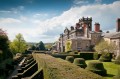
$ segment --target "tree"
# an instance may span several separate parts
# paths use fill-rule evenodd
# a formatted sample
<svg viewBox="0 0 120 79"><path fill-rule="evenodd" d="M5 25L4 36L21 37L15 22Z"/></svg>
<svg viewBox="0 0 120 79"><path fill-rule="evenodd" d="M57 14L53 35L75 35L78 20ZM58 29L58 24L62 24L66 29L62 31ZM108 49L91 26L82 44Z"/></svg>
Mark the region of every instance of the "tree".
<svg viewBox="0 0 120 79"><path fill-rule="evenodd" d="M65 50L66 52L71 51L71 41L69 40L68 39L65 45Z"/></svg>
<svg viewBox="0 0 120 79"><path fill-rule="evenodd" d="M112 56L113 55L109 53L113 53L117 48L117 46L113 43L112 42L108 43L107 41L103 40L101 41L95 46L95 50L99 53L101 53L101 55L99 59L101 61L107 62L111 62Z"/></svg>
<svg viewBox="0 0 120 79"><path fill-rule="evenodd" d="M52 44L48 44L46 46L45 44L45 48L48 50L51 50L52 48Z"/></svg>
<svg viewBox="0 0 120 79"><path fill-rule="evenodd" d="M37 45L36 49L38 50L45 51L46 49L44 44L41 40Z"/></svg>
<svg viewBox="0 0 120 79"><path fill-rule="evenodd" d="M1 29L0 30L0 49L1 53L0 54L2 58L0 58L2 60L9 58L12 58L13 57L12 54L9 49L9 40L7 35L6 32Z"/></svg>
<svg viewBox="0 0 120 79"><path fill-rule="evenodd" d="M17 34L15 39L14 39L12 43L11 41L10 47L11 51L15 54L17 53L21 53L25 52L26 48L27 50L27 45L22 35L23 34L18 33L20 34Z"/></svg>
<svg viewBox="0 0 120 79"><path fill-rule="evenodd" d="M30 45L28 49L29 50L35 50L36 49L35 45Z"/></svg>
<svg viewBox="0 0 120 79"><path fill-rule="evenodd" d="M117 48L117 46L112 42L108 43L107 41L103 40L102 40L95 46L95 50L98 52L103 54L104 53L113 53Z"/></svg>

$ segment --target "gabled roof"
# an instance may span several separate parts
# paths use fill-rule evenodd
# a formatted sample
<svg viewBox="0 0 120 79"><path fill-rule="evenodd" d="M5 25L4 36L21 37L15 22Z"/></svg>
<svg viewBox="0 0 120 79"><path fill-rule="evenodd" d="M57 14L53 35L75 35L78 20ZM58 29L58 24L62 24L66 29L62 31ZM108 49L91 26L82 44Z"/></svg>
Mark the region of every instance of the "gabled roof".
<svg viewBox="0 0 120 79"><path fill-rule="evenodd" d="M120 36L120 32L114 32L112 33L103 33L103 37L106 38L119 38Z"/></svg>

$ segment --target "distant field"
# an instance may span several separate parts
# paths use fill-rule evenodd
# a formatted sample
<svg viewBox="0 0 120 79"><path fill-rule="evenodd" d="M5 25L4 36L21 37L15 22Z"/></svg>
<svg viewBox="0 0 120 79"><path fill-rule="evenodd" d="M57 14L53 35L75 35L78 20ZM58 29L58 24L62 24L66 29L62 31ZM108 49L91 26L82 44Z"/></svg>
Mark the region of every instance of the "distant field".
<svg viewBox="0 0 120 79"><path fill-rule="evenodd" d="M109 74L105 77L104 78L108 79L112 79L114 75L115 76L116 75L118 71L117 72L119 65L120 67L120 65L115 64L112 62L103 62L104 67L107 71L107 74ZM97 60L86 60L87 65L90 61L99 61Z"/></svg>

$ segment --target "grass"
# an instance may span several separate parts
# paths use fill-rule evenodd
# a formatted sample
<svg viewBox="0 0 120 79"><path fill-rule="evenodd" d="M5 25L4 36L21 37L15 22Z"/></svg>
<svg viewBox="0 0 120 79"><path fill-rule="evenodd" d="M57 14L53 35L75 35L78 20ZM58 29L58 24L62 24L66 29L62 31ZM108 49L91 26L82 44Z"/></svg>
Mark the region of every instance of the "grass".
<svg viewBox="0 0 120 79"><path fill-rule="evenodd" d="M118 70L118 68L120 65L114 64L114 62L103 62L104 67L107 71L107 76L103 77L106 79L112 79L114 75L115 76L117 74ZM87 65L90 61L100 61L98 60L86 60Z"/></svg>

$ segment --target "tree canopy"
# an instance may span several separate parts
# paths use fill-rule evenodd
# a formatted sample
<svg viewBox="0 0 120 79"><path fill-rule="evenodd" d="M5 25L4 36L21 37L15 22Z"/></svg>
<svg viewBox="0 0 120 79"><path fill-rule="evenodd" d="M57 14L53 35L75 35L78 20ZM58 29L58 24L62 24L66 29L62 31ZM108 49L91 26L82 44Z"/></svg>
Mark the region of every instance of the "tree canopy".
<svg viewBox="0 0 120 79"><path fill-rule="evenodd" d="M13 42L10 43L10 47L11 51L15 54L18 53L22 53L27 49L27 45L22 35L23 34L18 33L20 34L17 34L15 40L14 38Z"/></svg>
<svg viewBox="0 0 120 79"><path fill-rule="evenodd" d="M71 51L71 41L69 40L68 39L65 45L65 50L66 52Z"/></svg>
<svg viewBox="0 0 120 79"><path fill-rule="evenodd" d="M113 53L117 48L117 46L112 42L108 43L107 41L103 40L102 40L95 46L95 50L100 53L106 53L104 52L109 53Z"/></svg>
<svg viewBox="0 0 120 79"><path fill-rule="evenodd" d="M42 51L46 50L44 43L41 41L37 44L36 50L41 50Z"/></svg>
<svg viewBox="0 0 120 79"><path fill-rule="evenodd" d="M12 54L9 49L9 40L7 35L6 32L1 29L0 30L0 52L1 50L0 55L0 59L4 60L5 59L10 58L8 57L12 57Z"/></svg>

